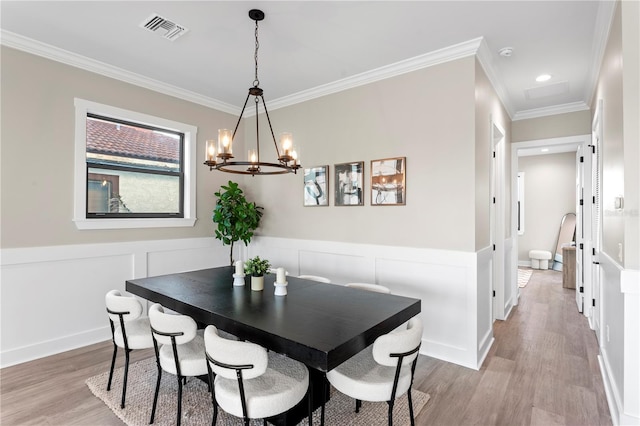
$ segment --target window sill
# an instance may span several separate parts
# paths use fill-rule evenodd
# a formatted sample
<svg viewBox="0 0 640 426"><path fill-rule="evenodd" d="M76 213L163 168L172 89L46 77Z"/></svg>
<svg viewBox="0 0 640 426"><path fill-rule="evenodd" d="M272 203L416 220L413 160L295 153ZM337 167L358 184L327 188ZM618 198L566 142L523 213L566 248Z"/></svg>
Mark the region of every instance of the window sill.
<svg viewBox="0 0 640 426"><path fill-rule="evenodd" d="M78 230L112 229L156 228L181 227L193 227L196 220L195 218L156 218L152 219L73 219Z"/></svg>

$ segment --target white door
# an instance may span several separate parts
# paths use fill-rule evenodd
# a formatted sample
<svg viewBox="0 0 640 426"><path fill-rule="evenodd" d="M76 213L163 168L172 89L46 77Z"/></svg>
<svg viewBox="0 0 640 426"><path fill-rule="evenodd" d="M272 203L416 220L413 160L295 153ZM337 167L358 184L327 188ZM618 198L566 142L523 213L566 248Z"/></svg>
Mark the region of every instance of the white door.
<svg viewBox="0 0 640 426"><path fill-rule="evenodd" d="M584 266L584 220L584 206L585 202L584 183L584 147L579 145L576 155L576 275L576 281L575 285L576 291L576 302L579 312L583 312L584 308L584 276L583 272Z"/></svg>
<svg viewBox="0 0 640 426"><path fill-rule="evenodd" d="M599 256L601 248L601 201L600 190L601 186L600 177L601 158L600 153L602 133L602 101L598 102L594 116L592 134L591 157L591 177L593 197L590 204L591 208L591 240L592 250L588 257L591 264L591 285L593 302L591 308L591 325L595 332L599 342L601 341L601 311L600 306L602 301L600 287L600 281L601 269L599 263Z"/></svg>

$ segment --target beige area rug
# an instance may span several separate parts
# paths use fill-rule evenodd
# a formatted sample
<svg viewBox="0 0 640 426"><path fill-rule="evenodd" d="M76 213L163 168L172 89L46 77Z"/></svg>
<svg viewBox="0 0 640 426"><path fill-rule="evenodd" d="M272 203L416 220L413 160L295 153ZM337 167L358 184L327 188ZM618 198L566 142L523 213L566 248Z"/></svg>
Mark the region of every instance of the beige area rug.
<svg viewBox="0 0 640 426"><path fill-rule="evenodd" d="M518 272L518 286L521 288L525 287L528 283L530 279L532 274L532 270L528 269L520 269L519 267Z"/></svg>
<svg viewBox="0 0 640 426"><path fill-rule="evenodd" d="M145 426L149 424L157 373L155 359L151 358L130 364L125 409L120 409L123 375L123 366L115 370L111 390L107 392L108 371L85 380L87 385L94 395L100 399L122 420L129 426ZM325 408L325 425L361 425L365 426L386 425L388 405L384 402L376 403L363 402L360 413L354 413L355 404L354 400L332 389L331 398ZM207 390L207 384L196 378L188 378L186 386L183 386L182 417L182 425L211 425L213 412L210 394ZM158 403L154 425L172 425L176 424L177 406L177 382L175 376L163 372ZM410 425L407 396L403 396L397 399L394 408L394 425ZM413 389L412 394L414 410L416 416L429 400L429 395ZM242 420L219 410L217 425L242 425ZM316 409L313 416L313 424L320 425L320 409ZM262 420L252 420L251 425L263 425ZM299 425L308 425L306 417Z"/></svg>

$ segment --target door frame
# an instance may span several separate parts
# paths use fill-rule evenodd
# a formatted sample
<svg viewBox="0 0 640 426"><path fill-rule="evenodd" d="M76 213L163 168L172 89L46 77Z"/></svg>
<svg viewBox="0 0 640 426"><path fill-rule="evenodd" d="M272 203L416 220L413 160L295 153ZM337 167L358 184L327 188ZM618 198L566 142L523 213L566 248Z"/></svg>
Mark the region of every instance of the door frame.
<svg viewBox="0 0 640 426"><path fill-rule="evenodd" d="M539 155L543 155L546 153L541 152L541 148L549 148L548 154L552 154L562 152L576 152L579 146L583 147L582 152L588 152L591 141L591 134L573 136L516 142L511 142L511 198L512 202L511 215L511 234L513 237L513 249L511 253L511 276L517 276L518 260L517 206L515 204L517 201L517 180L519 157L524 155L529 152L538 151ZM585 300L591 293L591 275L585 270L583 286L585 295ZM512 280L512 293L514 296L514 305L519 304L519 288L516 280ZM585 197L591 197L591 179L586 178L584 183L585 193ZM591 227L591 219L585 215L582 219L584 219L585 228ZM582 176L590 176L592 171L586 168ZM580 248L576 246L576 256L578 256ZM587 316L589 310L585 310L584 315ZM576 169L576 179L579 179L578 173ZM588 163L581 163L583 166ZM580 291L577 287L575 291ZM589 238L589 246L591 242Z"/></svg>

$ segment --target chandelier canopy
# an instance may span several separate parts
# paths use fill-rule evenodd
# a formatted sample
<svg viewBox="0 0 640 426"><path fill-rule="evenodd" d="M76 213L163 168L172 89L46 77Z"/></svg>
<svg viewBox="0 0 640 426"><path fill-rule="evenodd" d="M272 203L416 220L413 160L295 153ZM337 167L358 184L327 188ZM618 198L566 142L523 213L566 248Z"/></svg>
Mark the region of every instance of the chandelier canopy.
<svg viewBox="0 0 640 426"><path fill-rule="evenodd" d="M255 51L254 55L255 65L255 76L252 87L250 87L241 112L233 133L226 129L218 129L218 140L206 140L206 148L205 165L209 166L210 170L218 170L230 173L249 175L269 175L291 173L296 173L300 166L294 146L292 134L287 132L281 134L279 147L272 127L262 90L259 86L258 71L258 51L259 47L258 36L258 23L263 20L265 16L263 10L253 9L249 11L249 18L255 21ZM233 161L233 142L248 102L253 95L256 115L256 142L255 149L249 149L247 161ZM260 158L260 142L258 106L261 99L262 103L277 156L277 162L263 162Z"/></svg>

